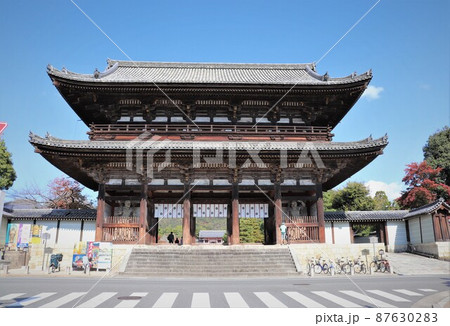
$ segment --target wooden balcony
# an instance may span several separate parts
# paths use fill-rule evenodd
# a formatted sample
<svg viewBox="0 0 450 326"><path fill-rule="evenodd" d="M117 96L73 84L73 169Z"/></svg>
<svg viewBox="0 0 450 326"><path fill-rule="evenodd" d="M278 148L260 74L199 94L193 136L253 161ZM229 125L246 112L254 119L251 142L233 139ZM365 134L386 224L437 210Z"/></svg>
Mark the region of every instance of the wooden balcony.
<svg viewBox="0 0 450 326"><path fill-rule="evenodd" d="M180 136L181 138L194 139L198 136L225 136L231 139L238 139L242 137L268 137L274 139L282 139L290 137L299 138L303 138L306 140L315 140L330 141L334 135L331 132L331 127L315 126L281 125L257 124L259 125L244 125L236 124L232 125L222 124L164 124L92 124L88 133L91 140L110 140L126 138L133 138L147 132L149 135L172 136Z"/></svg>

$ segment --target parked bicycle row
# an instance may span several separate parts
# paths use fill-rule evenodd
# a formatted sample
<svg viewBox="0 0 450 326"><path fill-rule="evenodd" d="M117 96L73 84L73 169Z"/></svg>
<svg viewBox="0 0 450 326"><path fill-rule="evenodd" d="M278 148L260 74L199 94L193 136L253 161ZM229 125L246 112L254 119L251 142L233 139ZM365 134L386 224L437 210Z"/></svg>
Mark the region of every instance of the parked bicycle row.
<svg viewBox="0 0 450 326"><path fill-rule="evenodd" d="M360 256L355 260L348 258L341 257L334 260L331 259L327 260L321 257L322 258L317 259L313 256L309 261L307 267L307 272L310 276L312 272L315 274L352 274L352 270L357 274L365 274L370 272L370 268L374 272L379 272L383 273L392 271L388 260L383 257L379 258L375 256L369 264L369 269L366 263Z"/></svg>

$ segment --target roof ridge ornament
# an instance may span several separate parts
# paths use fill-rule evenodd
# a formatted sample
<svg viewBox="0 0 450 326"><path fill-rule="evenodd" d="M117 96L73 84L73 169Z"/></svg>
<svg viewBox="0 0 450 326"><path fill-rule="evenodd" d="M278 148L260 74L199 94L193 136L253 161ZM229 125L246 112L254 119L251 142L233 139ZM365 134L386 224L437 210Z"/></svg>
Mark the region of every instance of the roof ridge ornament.
<svg viewBox="0 0 450 326"><path fill-rule="evenodd" d="M50 64L48 64L47 66L47 70L48 72L52 72L56 69Z"/></svg>

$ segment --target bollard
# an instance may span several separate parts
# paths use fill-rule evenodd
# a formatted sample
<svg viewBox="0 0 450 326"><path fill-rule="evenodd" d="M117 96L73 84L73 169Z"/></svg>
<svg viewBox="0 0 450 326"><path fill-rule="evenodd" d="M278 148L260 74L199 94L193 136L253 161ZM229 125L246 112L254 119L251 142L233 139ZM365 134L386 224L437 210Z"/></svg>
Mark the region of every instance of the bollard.
<svg viewBox="0 0 450 326"><path fill-rule="evenodd" d="M69 275L71 274L70 268L68 265L66 268L66 274Z"/></svg>
<svg viewBox="0 0 450 326"><path fill-rule="evenodd" d="M394 274L393 267L392 265L389 265L389 270L390 274Z"/></svg>
<svg viewBox="0 0 450 326"><path fill-rule="evenodd" d="M87 275L90 276L90 271L91 271L90 267L87 267Z"/></svg>
<svg viewBox="0 0 450 326"><path fill-rule="evenodd" d="M4 271L5 275L9 274L9 266L7 265L4 266Z"/></svg>
<svg viewBox="0 0 450 326"><path fill-rule="evenodd" d="M371 266L369 266L369 274L372 275L374 274L374 268Z"/></svg>
<svg viewBox="0 0 450 326"><path fill-rule="evenodd" d="M355 274L354 270L354 266L352 264L350 267L350 275L354 275Z"/></svg>
<svg viewBox="0 0 450 326"><path fill-rule="evenodd" d="M25 274L30 274L30 270L29 266L26 266L25 270Z"/></svg>
<svg viewBox="0 0 450 326"><path fill-rule="evenodd" d="M310 277L314 277L314 265L311 264L310 269Z"/></svg>
<svg viewBox="0 0 450 326"><path fill-rule="evenodd" d="M333 265L330 269L330 275L333 276L335 275L335 270Z"/></svg>

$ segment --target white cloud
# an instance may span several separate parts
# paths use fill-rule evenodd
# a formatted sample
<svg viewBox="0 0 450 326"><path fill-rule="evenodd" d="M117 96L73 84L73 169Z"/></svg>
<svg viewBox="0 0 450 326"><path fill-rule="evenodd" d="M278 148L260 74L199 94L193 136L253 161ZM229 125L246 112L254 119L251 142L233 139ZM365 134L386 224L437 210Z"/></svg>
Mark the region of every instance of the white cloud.
<svg viewBox="0 0 450 326"><path fill-rule="evenodd" d="M362 97L369 99L367 100L372 100L377 99L380 97L380 93L385 89L382 87L380 87L369 85L362 95Z"/></svg>
<svg viewBox="0 0 450 326"><path fill-rule="evenodd" d="M369 188L370 194L373 197L377 191L384 191L389 199L391 201L401 196L401 190L403 190L403 185L394 182L389 184L379 181L371 180L367 182L366 181L365 186Z"/></svg>
<svg viewBox="0 0 450 326"><path fill-rule="evenodd" d="M425 90L429 90L431 89L431 85L424 83L420 83L419 86L419 88Z"/></svg>

